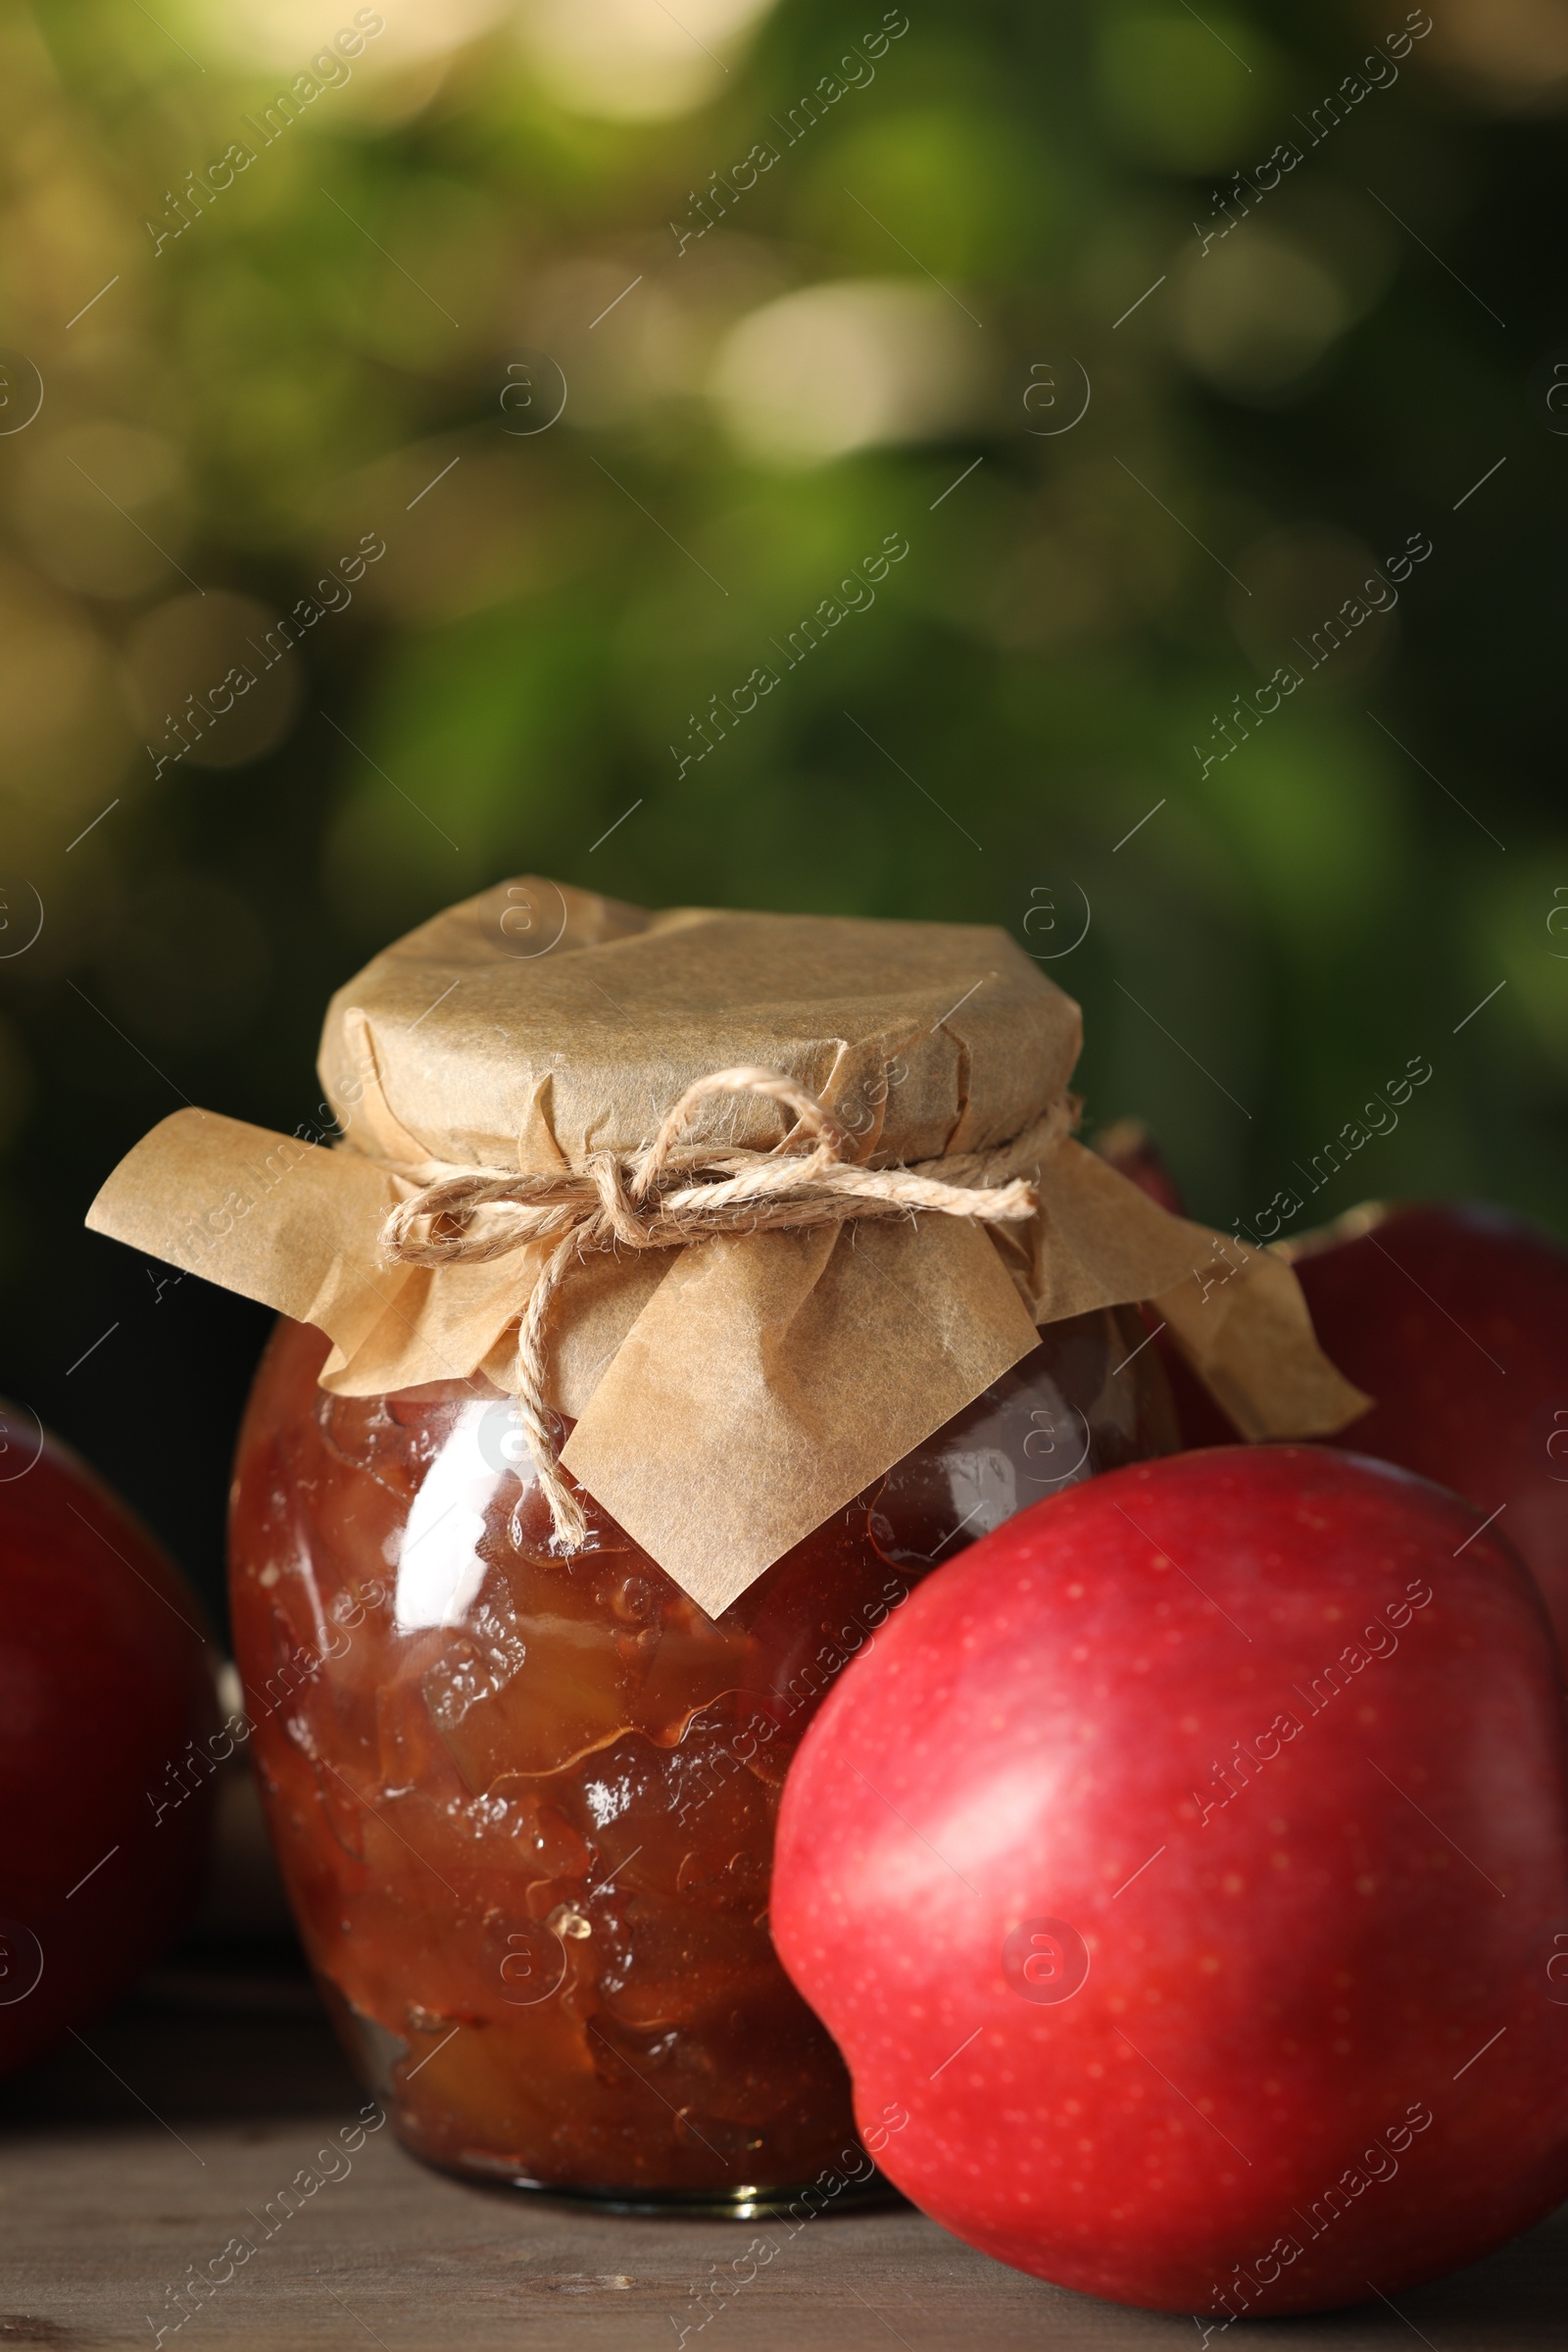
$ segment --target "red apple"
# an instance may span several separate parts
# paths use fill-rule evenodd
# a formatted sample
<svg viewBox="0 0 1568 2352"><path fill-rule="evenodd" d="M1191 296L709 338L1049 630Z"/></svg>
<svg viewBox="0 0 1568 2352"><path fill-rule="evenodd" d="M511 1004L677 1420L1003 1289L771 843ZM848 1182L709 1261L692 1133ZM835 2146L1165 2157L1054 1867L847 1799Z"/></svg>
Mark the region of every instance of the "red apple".
<svg viewBox="0 0 1568 2352"><path fill-rule="evenodd" d="M1457 1499L1399 1471L1315 1447L1257 1446L1180 1455L1117 1470L1026 1510L923 1583L842 1678L805 1738L783 1793L772 1897L772 1931L787 1969L840 2042L884 2169L935 2220L996 2257L1065 2285L1147 2307L1198 2312L1206 2327L1396 2293L1494 2248L1568 2195L1568 1775L1556 1659L1538 1592L1506 1544Z"/></svg>
<svg viewBox="0 0 1568 2352"><path fill-rule="evenodd" d="M1568 1656L1568 1252L1543 1232L1499 1210L1469 1204L1420 1203L1380 1213L1363 1209L1337 1232L1292 1256L1320 1344L1342 1372L1379 1401L1330 1443L1392 1462L1464 1494L1484 1515L1503 1511L1498 1522L1540 1583L1564 1651Z"/></svg>
<svg viewBox="0 0 1568 2352"><path fill-rule="evenodd" d="M98 2011L178 1934L200 1890L208 1838L208 1785L217 1720L212 1647L196 1602L153 1539L117 1499L23 1407L0 1405L0 2073L24 2063Z"/></svg>

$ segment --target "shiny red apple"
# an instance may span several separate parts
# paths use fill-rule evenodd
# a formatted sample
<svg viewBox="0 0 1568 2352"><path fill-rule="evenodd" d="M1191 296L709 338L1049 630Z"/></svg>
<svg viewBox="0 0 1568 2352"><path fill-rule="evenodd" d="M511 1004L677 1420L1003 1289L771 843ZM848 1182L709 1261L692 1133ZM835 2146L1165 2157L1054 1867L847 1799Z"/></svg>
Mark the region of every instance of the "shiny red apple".
<svg viewBox="0 0 1568 2352"><path fill-rule="evenodd" d="M1387 2295L1486 2253L1568 2196L1568 1775L1556 1659L1538 1592L1504 1541L1456 1498L1394 1469L1315 1447L1260 1446L1177 1455L1104 1475L1023 1512L921 1585L836 1686L802 1745L783 1793L770 1917L783 1962L846 2053L862 2122L903 2107L909 2123L877 2144L894 2181L937 2221L994 2256L1063 2284L1132 2304L1199 2314L1203 2328Z"/></svg>
<svg viewBox="0 0 1568 2352"><path fill-rule="evenodd" d="M24 2063L95 2014L179 1933L199 1893L206 1861L217 1715L212 1645L193 1597L150 1535L77 1459L46 1435L25 1408L0 1404L0 2073Z"/></svg>
<svg viewBox="0 0 1568 2352"><path fill-rule="evenodd" d="M1342 1372L1378 1400L1331 1444L1393 1462L1463 1494L1507 1534L1542 1587L1564 1652L1568 1656L1568 1250L1538 1229L1496 1208L1437 1202L1360 1211L1331 1236L1307 1244L1293 1258L1320 1345Z"/></svg>

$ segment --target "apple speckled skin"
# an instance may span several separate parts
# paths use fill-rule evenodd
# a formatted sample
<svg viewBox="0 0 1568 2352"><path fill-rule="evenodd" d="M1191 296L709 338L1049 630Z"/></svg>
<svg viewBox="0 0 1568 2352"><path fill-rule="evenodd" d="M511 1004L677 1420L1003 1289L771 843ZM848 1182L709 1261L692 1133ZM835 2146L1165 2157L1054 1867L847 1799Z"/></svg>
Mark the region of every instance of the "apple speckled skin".
<svg viewBox="0 0 1568 2352"><path fill-rule="evenodd" d="M1131 2304L1199 2314L1205 2328L1390 2294L1487 2253L1568 2196L1568 1795L1557 1660L1538 1592L1508 1545L1454 1497L1397 1470L1313 1446L1224 1447L1128 1467L1024 1511L922 1585L844 1677L807 1736L787 1782L779 1824L771 1921L784 1965L845 2050L862 2119L898 2100L911 2118L880 2159L900 2187L941 2224L997 2258L1065 2285Z"/></svg>

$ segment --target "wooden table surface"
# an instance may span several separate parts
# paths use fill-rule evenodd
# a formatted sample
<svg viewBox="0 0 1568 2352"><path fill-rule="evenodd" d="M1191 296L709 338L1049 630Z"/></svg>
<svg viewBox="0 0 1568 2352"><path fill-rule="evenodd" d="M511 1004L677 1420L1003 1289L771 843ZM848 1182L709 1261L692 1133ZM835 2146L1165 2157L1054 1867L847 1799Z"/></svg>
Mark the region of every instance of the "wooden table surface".
<svg viewBox="0 0 1568 2352"><path fill-rule="evenodd" d="M322 2187L164 2343L184 2352L234 2346L437 2352L437 2348L674 2352L682 2339L705 2352L830 2352L881 2344L1002 2352L1022 2345L1187 2352L1199 2341L1193 2320L1133 2312L1055 2289L989 2261L908 2209L820 2218L790 2235L787 2224L621 2218L439 2177L405 2155L386 2130L368 2139L347 2176ZM193 2265L205 2268L355 2113L361 2098L306 1984L283 1977L224 1982L169 1972L63 2055L0 2089L0 2345L148 2346L178 2315L166 2296ZM1432 2347L1432 2352L1508 2352L1568 2342L1568 2209L1516 2245L1445 2282L1325 2318L1239 2325L1226 2346ZM705 2328L693 2326L692 2290L758 2235L779 2250Z"/></svg>

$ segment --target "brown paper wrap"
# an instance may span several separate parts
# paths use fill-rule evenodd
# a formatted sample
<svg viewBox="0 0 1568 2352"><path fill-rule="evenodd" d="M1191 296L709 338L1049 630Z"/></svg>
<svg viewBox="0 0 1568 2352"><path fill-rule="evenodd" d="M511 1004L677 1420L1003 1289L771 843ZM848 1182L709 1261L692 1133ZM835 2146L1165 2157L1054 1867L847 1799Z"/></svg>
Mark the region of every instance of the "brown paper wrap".
<svg viewBox="0 0 1568 2352"><path fill-rule="evenodd" d="M689 1084L744 1062L779 1070L816 1093L873 1167L993 1152L1021 1135L1063 1094L1080 1049L1079 1008L1003 933L987 928L685 909L652 913L531 878L500 886L436 917L377 956L328 1006L318 1069L345 1142L330 1150L190 1108L166 1119L117 1168L88 1212L91 1227L321 1329L334 1343L320 1380L334 1394L374 1395L440 1379L515 1389L515 1326L549 1247L532 1242L506 1258L437 1267L387 1262L378 1237L391 1208L455 1166L534 1174L639 1150ZM562 1295L551 1328L551 1402L577 1423L562 1458L574 1477L703 1607L715 1616L773 1561L1034 1348L1038 1325L1105 1305L1152 1299L1210 1391L1250 1438L1332 1433L1366 1405L1318 1351L1298 1285L1284 1262L1169 1215L1068 1136L1030 1171L1041 1205L1028 1224L988 1226L945 1214L753 1234L585 1260ZM733 1095L699 1111L692 1140L768 1152L787 1140L791 1116L767 1100Z"/></svg>

